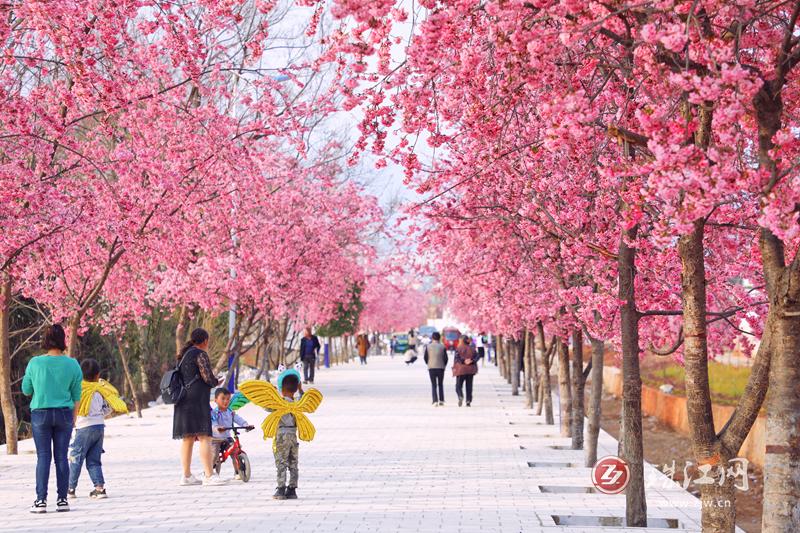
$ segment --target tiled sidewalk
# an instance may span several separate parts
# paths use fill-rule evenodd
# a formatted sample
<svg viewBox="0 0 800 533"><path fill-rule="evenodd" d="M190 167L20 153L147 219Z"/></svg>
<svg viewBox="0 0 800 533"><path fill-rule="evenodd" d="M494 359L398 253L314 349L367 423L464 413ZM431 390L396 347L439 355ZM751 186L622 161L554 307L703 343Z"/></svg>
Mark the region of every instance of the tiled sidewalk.
<svg viewBox="0 0 800 533"><path fill-rule="evenodd" d="M627 531L624 527L556 526L553 516L624 516L624 497L574 492L591 485L588 468L542 465L547 462L582 464L582 452L552 448L568 442L523 406L523 397L512 397L494 367L484 367L475 379L475 402L470 408L456 406L453 377L446 377L446 407L431 407L428 375L421 361L407 368L400 358L371 357L367 366L349 365L318 372L317 386L326 396L321 408L310 417L318 430L313 443L301 443L299 501L275 501L270 498L275 488L275 473L270 444L263 441L258 430L243 436L243 447L250 455L254 473L250 483L234 482L222 487L179 487L178 443L171 440L172 408L163 406L145 410L143 419L121 417L108 421L103 461L109 499L93 502L86 497L91 488L85 471L70 513L31 515L27 510L34 497L34 454L32 441L21 442L21 455L14 457L0 455L0 531L141 531L412 532L490 532ZM677 487L648 490L649 516L677 521L678 529L649 528L645 531L699 531L699 501ZM241 411L250 422L259 425L265 413L251 404ZM605 433L601 439L601 455L615 451L617 443ZM51 473L50 505L55 503L55 475ZM222 474L233 475L228 464ZM648 467L649 475L662 475Z"/></svg>

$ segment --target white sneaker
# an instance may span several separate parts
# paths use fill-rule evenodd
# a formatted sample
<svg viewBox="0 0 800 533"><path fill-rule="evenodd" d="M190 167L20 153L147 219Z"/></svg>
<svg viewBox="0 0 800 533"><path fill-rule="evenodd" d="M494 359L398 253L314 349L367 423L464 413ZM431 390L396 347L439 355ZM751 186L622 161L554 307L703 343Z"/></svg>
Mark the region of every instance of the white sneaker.
<svg viewBox="0 0 800 533"><path fill-rule="evenodd" d="M221 479L218 474L213 474L209 477L204 477L202 482L203 486L218 486L227 484L227 480Z"/></svg>
<svg viewBox="0 0 800 533"><path fill-rule="evenodd" d="M240 480L242 479L240 474L236 473L233 479L236 480Z"/></svg>
<svg viewBox="0 0 800 533"><path fill-rule="evenodd" d="M200 485L202 482L198 479L192 475L191 474L187 477L183 477L182 475L179 485L181 486L185 486Z"/></svg>
<svg viewBox="0 0 800 533"><path fill-rule="evenodd" d="M36 500L31 507L30 510L31 513L38 514L47 513L47 505L46 500Z"/></svg>

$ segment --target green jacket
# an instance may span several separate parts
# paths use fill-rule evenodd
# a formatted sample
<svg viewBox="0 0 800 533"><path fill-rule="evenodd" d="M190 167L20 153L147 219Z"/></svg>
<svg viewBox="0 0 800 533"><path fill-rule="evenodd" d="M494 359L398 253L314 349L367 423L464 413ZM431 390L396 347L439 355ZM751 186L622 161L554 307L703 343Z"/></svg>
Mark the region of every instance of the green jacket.
<svg viewBox="0 0 800 533"><path fill-rule="evenodd" d="M32 396L30 409L58 408L74 408L75 403L80 400L81 392L82 373L79 363L67 355L57 356L41 355L32 358L27 365L22 383L22 392L28 396Z"/></svg>

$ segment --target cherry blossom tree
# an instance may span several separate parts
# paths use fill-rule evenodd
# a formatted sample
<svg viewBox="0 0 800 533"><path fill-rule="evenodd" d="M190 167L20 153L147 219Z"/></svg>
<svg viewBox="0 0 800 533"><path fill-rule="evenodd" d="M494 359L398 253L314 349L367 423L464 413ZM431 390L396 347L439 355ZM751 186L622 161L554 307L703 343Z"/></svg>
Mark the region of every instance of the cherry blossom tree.
<svg viewBox="0 0 800 533"><path fill-rule="evenodd" d="M311 151L310 131L331 110L335 90L306 90L326 59L288 57L281 77L265 59L271 25L283 16L286 5L244 0L221 4L214 1L171 2L132 0L108 5L104 2L17 4L4 7L0 30L4 41L2 159L0 167L4 196L0 214L5 230L0 247L3 286L0 324L6 324L12 290L48 306L53 319L68 322L71 354L77 355L79 334L91 325L102 325L109 332L120 331L128 320L140 321L156 306L176 307L188 319L189 307L219 312L225 305L323 320L346 292L346 284L363 278L371 248L360 240L377 214L376 202L357 188L335 182L325 149ZM8 328L1 328L0 374L6 434L17 434L8 376ZM319 12L311 10L299 49L318 31Z"/></svg>
<svg viewBox="0 0 800 533"><path fill-rule="evenodd" d="M622 454L634 465L633 485L628 491L628 525L646 524L641 462L639 358L643 342L655 352L672 352L687 363L692 441L698 464L722 464L737 453L763 401L776 333L792 347L794 326L792 282L797 248L792 121L782 111L796 61L796 3L667 2L608 7L599 3L553 2L427 2L421 5L430 10L415 32L403 63L394 66L384 59L393 25L404 20L392 2L372 3L368 10L340 1L340 9L357 20L354 72L371 53L379 56L375 68L350 87L350 98L365 105L364 142L406 164L411 181L439 207L423 213L442 230L458 235L463 248L483 250L488 246L474 235L489 234L501 241L494 268L480 270L468 253L449 262L450 247L438 263L446 283L456 287L475 286L478 271L487 281L485 299L494 306L470 313L511 333L521 326L496 292L508 293L511 278L528 292L547 292L562 319L577 311L585 328L597 326L594 314L618 324L610 340L621 347L625 382ZM707 358L728 349L742 334L737 325L746 317L761 341L750 383L733 418L717 436L708 395ZM766 479L772 513L765 515L765 530L791 529L793 519L786 502L797 502L798 492L787 476L793 421L776 413L797 412L786 403L797 396L784 387L795 374L786 368L779 376L772 364L772 385L779 387L782 409L770 410L771 443ZM501 228L516 226L522 218L533 219L532 228L516 238L538 247L542 233L554 235L560 244L574 251L559 258L568 268L536 259L548 275L536 277L521 269L526 248L513 245ZM703 522L708 530L731 531L733 512L704 505ZM438 151L432 165L425 167L414 148L419 139ZM703 500L733 497L728 483L703 489ZM579 298L558 298L554 288L564 288L563 279ZM400 141L386 150L387 133L395 123ZM743 279L762 289L752 291L736 281ZM494 282L486 272L506 275ZM526 301L515 292L507 301ZM520 202L508 202L514 192L521 196Z"/></svg>

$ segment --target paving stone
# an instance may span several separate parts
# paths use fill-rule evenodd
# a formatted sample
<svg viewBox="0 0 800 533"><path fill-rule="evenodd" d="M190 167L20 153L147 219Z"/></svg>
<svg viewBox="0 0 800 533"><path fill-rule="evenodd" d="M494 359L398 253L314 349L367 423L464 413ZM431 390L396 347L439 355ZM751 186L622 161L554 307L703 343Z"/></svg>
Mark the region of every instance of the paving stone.
<svg viewBox="0 0 800 533"><path fill-rule="evenodd" d="M87 472L83 472L72 512L34 516L27 511L34 497L34 448L31 440L20 442L20 456L0 456L0 509L4 510L0 531L166 531L429 532L619 532L699 531L700 502L676 485L661 489L663 474L648 465L645 471L661 483L647 493L649 514L654 517L679 519L681 529L557 526L552 515L624 516L624 497L598 494L542 492L540 486L591 487L588 468L583 467L583 452L552 447L570 444L558 434L558 426L546 426L543 418L524 408L524 396L513 397L494 367L484 367L476 377L473 407L456 407L453 377L445 376L445 407L431 407L428 374L422 364L406 367L400 358L372 357L366 366L352 364L319 371L316 382L326 398L318 411L310 416L318 431L314 442L300 444L299 501L273 501L275 473L270 442L264 442L258 430L243 435L242 442L251 459L253 474L250 483L234 482L222 487L179 487L179 443L171 439L172 407L161 406L145 410L142 419L121 416L108 421L103 461L109 499L95 502L85 497L91 489ZM598 447L600 456L615 454L617 442L603 431ZM259 425L266 413L250 404L240 412L251 423ZM578 467L528 467L529 462L575 463ZM55 504L55 471L50 478L50 504ZM231 466L225 464L222 475L232 476ZM193 472L202 471L195 455Z"/></svg>

